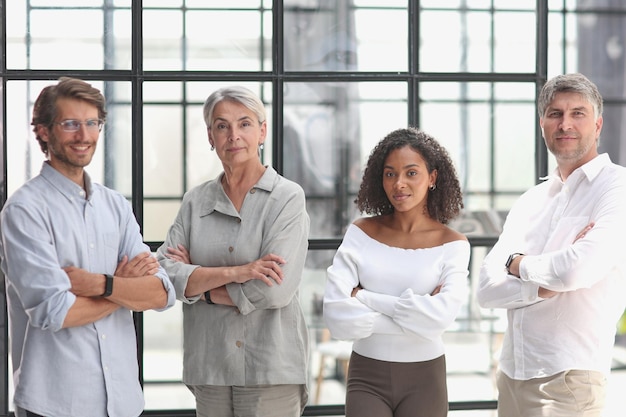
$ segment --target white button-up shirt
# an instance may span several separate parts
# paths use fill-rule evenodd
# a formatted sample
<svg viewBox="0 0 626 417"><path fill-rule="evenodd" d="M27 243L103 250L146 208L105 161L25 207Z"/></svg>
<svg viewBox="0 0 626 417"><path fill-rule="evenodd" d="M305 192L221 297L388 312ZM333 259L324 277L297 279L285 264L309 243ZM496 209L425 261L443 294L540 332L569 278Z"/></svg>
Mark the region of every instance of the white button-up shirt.
<svg viewBox="0 0 626 417"><path fill-rule="evenodd" d="M553 375L568 369L596 370L609 375L617 321L626 307L626 258L623 247L626 230L626 169L611 162L607 154L602 154L576 170L563 182L557 172L522 195L508 215L501 235L497 243L485 258L481 267L478 300L483 308L507 308L508 327L504 339L500 361L500 369L511 378L523 380ZM520 278L508 274L504 265L509 255L515 252L526 254L520 264ZM537 296L540 287L559 292L555 297L544 299ZM593 221L594 226L584 237L576 240L577 234Z"/></svg>

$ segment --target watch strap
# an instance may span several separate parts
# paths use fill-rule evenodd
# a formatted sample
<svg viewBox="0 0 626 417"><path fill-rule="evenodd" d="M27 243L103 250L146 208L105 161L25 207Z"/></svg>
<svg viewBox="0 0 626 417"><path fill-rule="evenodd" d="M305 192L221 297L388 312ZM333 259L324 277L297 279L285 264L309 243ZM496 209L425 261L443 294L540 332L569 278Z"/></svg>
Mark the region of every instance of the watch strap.
<svg viewBox="0 0 626 417"><path fill-rule="evenodd" d="M105 297L107 297L111 295L113 290L113 281L114 277L112 275L108 274L103 274L105 277L105 290L103 294L100 296Z"/></svg>
<svg viewBox="0 0 626 417"><path fill-rule="evenodd" d="M210 294L210 290L206 290L208 291L204 292L205 300L207 304L214 304L214 303L211 299Z"/></svg>
<svg viewBox="0 0 626 417"><path fill-rule="evenodd" d="M510 266L513 261L516 257L524 255L523 253L514 253L510 255L509 256L505 264L506 269L508 273L511 273L510 268Z"/></svg>

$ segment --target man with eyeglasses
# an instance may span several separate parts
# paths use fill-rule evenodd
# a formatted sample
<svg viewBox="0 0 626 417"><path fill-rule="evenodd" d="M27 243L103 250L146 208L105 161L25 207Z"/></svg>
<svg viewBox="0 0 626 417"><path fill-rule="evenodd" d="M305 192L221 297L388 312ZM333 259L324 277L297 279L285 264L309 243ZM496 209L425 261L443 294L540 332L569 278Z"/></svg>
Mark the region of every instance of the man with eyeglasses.
<svg viewBox="0 0 626 417"><path fill-rule="evenodd" d="M32 123L36 138L47 159L43 164L40 174L23 185L8 199L0 215L0 265L5 275L15 393L14 400L17 417L58 416L85 417L135 417L140 415L145 404L139 380L136 340L132 311L163 310L175 304L175 293L169 278L144 243L130 205L123 195L92 181L84 169L92 160L106 116L105 101L100 91L83 81L71 78L61 78L57 84L44 88L35 102Z"/></svg>

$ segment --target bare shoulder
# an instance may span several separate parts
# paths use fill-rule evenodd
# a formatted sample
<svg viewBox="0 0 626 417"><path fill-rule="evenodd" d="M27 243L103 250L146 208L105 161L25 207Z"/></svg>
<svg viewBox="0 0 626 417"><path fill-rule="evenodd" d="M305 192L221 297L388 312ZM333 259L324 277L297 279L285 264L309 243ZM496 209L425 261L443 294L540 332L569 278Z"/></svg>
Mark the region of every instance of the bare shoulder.
<svg viewBox="0 0 626 417"><path fill-rule="evenodd" d="M468 241L467 236L447 226L443 226L443 230L442 237L443 243L447 243L455 241Z"/></svg>
<svg viewBox="0 0 626 417"><path fill-rule="evenodd" d="M353 222L354 225L367 232L368 231L374 230L379 227L379 219L378 215L373 217L361 217L357 219Z"/></svg>
<svg viewBox="0 0 626 417"><path fill-rule="evenodd" d="M384 229L384 225L383 216L372 216L368 217L361 217L352 223L360 229L371 238L376 240L380 240Z"/></svg>

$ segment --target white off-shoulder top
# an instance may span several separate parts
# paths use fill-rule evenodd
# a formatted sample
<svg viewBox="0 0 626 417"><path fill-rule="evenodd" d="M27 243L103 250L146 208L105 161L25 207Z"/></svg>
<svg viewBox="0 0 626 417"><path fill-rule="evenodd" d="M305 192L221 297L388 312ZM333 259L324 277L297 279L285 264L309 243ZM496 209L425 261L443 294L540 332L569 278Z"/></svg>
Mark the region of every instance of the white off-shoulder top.
<svg viewBox="0 0 626 417"><path fill-rule="evenodd" d="M433 359L445 353L442 338L443 332L453 323L468 295L468 268L470 253L470 244L465 240L455 240L433 248L407 249L388 246L370 237L356 225L350 225L327 273L323 309L324 320L333 337L337 339L354 341L353 350L360 355L379 360L399 362L413 362ZM363 289L358 292L356 297L351 297L352 289L360 284ZM430 295L438 285L442 285L440 292L434 296Z"/></svg>

